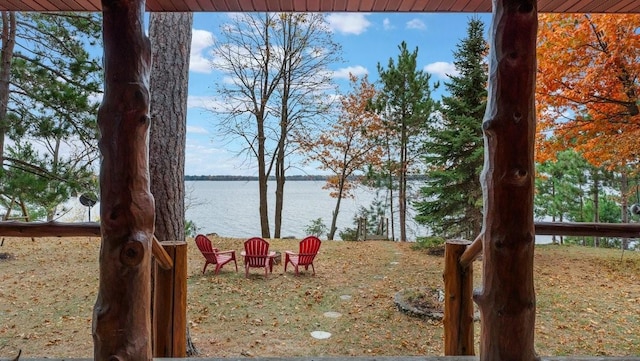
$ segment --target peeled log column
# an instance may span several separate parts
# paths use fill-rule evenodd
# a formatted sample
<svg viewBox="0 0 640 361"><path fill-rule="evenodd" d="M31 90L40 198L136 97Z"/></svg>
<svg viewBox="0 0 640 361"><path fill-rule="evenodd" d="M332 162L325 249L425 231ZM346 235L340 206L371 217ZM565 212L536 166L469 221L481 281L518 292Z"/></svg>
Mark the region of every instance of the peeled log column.
<svg viewBox="0 0 640 361"><path fill-rule="evenodd" d="M533 214L535 110L534 102L536 59L537 5L535 0L493 0L492 44L490 48L489 93L487 109L483 123L485 142L485 163L481 178L484 198L483 288L475 297L481 313L480 360L536 360L534 347L535 295L533 282L534 228Z"/></svg>
<svg viewBox="0 0 640 361"><path fill-rule="evenodd" d="M152 360L151 343L150 298L151 243L154 225L154 204L149 188L148 163L149 96L150 44L143 30L144 0L102 0L105 77L105 94L97 116L101 135L99 146L103 157L100 171L101 201L100 209L102 241L99 259L100 263L100 279L98 296L94 307L93 322L94 357L96 361Z"/></svg>

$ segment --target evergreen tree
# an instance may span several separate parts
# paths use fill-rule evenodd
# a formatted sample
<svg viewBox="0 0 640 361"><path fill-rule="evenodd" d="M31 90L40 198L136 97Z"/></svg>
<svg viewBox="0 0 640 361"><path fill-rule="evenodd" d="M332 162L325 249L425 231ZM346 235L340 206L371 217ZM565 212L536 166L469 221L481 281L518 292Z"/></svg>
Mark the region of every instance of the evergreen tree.
<svg viewBox="0 0 640 361"><path fill-rule="evenodd" d="M12 29L2 36L3 59L0 83L0 99L7 99L6 107L0 107L0 134L2 138L0 156L3 166L0 170L0 200L8 204L16 198L25 203L44 208L48 220L52 220L56 213L56 207L74 193L87 191L96 186L92 162L98 159L96 114L98 104L95 100L101 92L101 67L99 58L90 54L86 48L99 43L101 24L99 14L16 13L2 12L3 25ZM31 173L34 177L27 182L19 182L21 172ZM41 189L37 193L31 189Z"/></svg>
<svg viewBox="0 0 640 361"><path fill-rule="evenodd" d="M423 199L415 204L417 212L416 219L419 223L429 226L435 234L445 237L461 237L472 240L479 234L482 224L482 191L479 177L483 164L483 149L482 120L485 112L487 95L486 84L488 76L486 63L484 59L489 47L483 38L484 24L475 17L469 21L467 35L457 46L454 63L460 75L450 75L450 80L444 84L450 95L443 97L439 116L429 123L429 138L424 144L423 159L427 166L427 180L420 192Z"/></svg>
<svg viewBox="0 0 640 361"><path fill-rule="evenodd" d="M436 105L431 97L430 80L430 74L417 69L417 62L418 48L411 52L407 49L407 44L403 41L399 47L400 52L396 62L390 58L386 69L378 63L378 70L382 87L379 92L379 97L374 104L383 119L388 137L382 141L387 150L389 157L385 171L389 180L386 186L392 190L396 181L398 192L398 205L400 236L400 241L406 241L406 221L408 201L408 176L416 170L416 166L419 162L419 148L426 135L426 125Z"/></svg>

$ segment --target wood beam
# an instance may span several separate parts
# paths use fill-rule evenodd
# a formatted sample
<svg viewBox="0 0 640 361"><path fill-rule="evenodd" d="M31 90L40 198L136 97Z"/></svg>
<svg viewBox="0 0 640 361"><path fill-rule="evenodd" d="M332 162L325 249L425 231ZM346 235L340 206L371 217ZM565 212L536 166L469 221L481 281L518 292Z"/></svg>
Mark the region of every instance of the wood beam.
<svg viewBox="0 0 640 361"><path fill-rule="evenodd" d="M536 235L549 235L572 236L582 236L636 238L640 238L640 224L627 224L623 223L617 224L605 223L559 222L535 222L535 229Z"/></svg>
<svg viewBox="0 0 640 361"><path fill-rule="evenodd" d="M103 20L105 93L98 114L98 124L101 136L99 146L102 156L100 174L101 196L100 210L102 235L99 259L99 288L93 314L94 360L99 361L150 361L152 357L151 326L151 249L154 230L154 202L151 194L148 167L149 104L150 44L143 28L145 0L102 0Z"/></svg>
<svg viewBox="0 0 640 361"><path fill-rule="evenodd" d="M186 316L187 300L187 270L188 262L186 242L162 242L162 246L166 249L174 267L169 270L156 268L155 272L153 306L154 355L173 355L173 357L187 357L187 320Z"/></svg>
<svg viewBox="0 0 640 361"><path fill-rule="evenodd" d="M537 360L534 348L535 304L535 294L533 281L534 231L533 203L534 193L535 86L537 19L537 0L493 0L493 18L490 30L490 48L488 102L483 124L485 147L485 162L481 177L484 202L483 243L483 287L474 297L481 311L480 360L493 361L511 360L532 361Z"/></svg>
<svg viewBox="0 0 640 361"><path fill-rule="evenodd" d="M445 295L444 316L443 322L444 326L444 356L474 355L474 333L473 329L474 309L472 300L473 284L473 267L462 266L459 260L471 242L462 240L447 240L445 244L445 270L443 275Z"/></svg>

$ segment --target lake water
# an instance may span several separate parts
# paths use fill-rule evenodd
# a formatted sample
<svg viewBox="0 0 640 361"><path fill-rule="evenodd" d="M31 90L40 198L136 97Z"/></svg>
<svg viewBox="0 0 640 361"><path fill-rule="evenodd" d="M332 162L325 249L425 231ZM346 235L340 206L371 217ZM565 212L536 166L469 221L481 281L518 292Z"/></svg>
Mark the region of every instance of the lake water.
<svg viewBox="0 0 640 361"><path fill-rule="evenodd" d="M216 233L221 236L237 238L247 238L260 235L258 181L186 181L186 219L194 222L200 233ZM329 228L336 199L329 196L329 191L322 189L325 181L288 181L285 186L285 193L281 236L300 238L306 236L305 230L314 219L322 218L324 224ZM339 232L348 228L356 228L352 220L360 207L368 208L375 198L375 191L365 188L355 190L355 197L342 200L337 222L338 231L335 238L339 240ZM73 209L59 220L64 221L86 221L88 209L80 204L76 198L67 205ZM427 228L419 225L413 220L414 211L410 209L407 226L408 240L414 240L420 236L429 235ZM275 182L269 182L269 212L271 231L273 236L273 223ZM91 208L91 220L96 221L99 217L99 203ZM536 236L536 243L550 243L551 236ZM396 215L396 240L398 237L398 221ZM416 189L418 184L412 184Z"/></svg>
<svg viewBox="0 0 640 361"><path fill-rule="evenodd" d="M187 202L186 219L194 222L201 233L216 233L222 236L245 238L260 235L258 181L186 181ZM322 189L325 181L288 181L285 185L281 236L301 238L306 235L305 229L316 219L322 218L324 224L329 228L336 202L335 198L330 197L328 190ZM354 227L353 218L361 206L367 209L376 196L374 191L363 188L355 191L355 197L342 200L337 220L338 231ZM268 187L271 234L273 235L273 221L275 198L275 182L269 182ZM426 230L411 221L408 225L408 237L413 240L418 236L425 236ZM338 232L335 237L339 238Z"/></svg>

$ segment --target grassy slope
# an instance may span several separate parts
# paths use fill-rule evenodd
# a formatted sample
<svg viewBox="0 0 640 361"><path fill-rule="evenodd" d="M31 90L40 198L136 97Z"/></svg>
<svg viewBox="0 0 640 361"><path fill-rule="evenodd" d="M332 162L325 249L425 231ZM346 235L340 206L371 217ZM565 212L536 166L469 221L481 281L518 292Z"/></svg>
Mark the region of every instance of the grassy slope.
<svg viewBox="0 0 640 361"><path fill-rule="evenodd" d="M250 279L245 279L242 260L236 274L232 264L225 266L220 275L213 277L213 268L201 275L203 260L196 247L189 247L188 318L191 335L202 356L236 356L365 355L442 355L442 323L409 317L397 311L392 301L395 293L405 288L422 286L442 287L443 259L410 249L410 245L387 242L324 242L316 262L317 277L305 271L298 278L290 271L285 274L282 265L277 265L269 278L265 280L259 269L252 269ZM640 355L640 253L626 252L621 262L621 251L559 246L539 246L536 251L535 271L537 295L536 349L542 355ZM0 262L0 357L10 357L22 348L22 357L92 357L91 314L98 282L97 265L99 240L95 238L61 239L47 238L33 242L29 239L7 239L0 252L11 253L15 259ZM214 242L218 248L242 250L242 240L215 238ZM296 250L296 240L272 240L272 250ZM329 340L314 340L309 334L317 329L333 333ZM477 287L481 285L481 263L474 264ZM323 316L326 311L340 312L342 316L336 319ZM347 301L340 298L345 295L352 296Z"/></svg>

